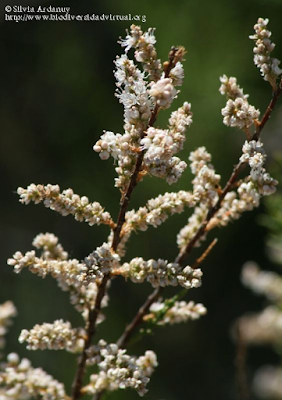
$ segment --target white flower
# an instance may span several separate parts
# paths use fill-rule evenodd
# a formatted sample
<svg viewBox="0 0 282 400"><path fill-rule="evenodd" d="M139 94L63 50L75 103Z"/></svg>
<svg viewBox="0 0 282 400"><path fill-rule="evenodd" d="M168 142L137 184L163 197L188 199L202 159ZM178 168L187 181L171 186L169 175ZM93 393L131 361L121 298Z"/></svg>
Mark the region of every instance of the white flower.
<svg viewBox="0 0 282 400"><path fill-rule="evenodd" d="M172 79L170 78L164 78L160 79L156 82L152 84L151 88L149 91L150 96L152 96L155 102L162 108L169 108L173 100L177 95L177 91L174 87L172 83Z"/></svg>
<svg viewBox="0 0 282 400"><path fill-rule="evenodd" d="M113 391L119 389L132 388L136 390L141 397L147 392L146 386L149 382L151 376L158 364L156 354L152 351L146 351L144 356L137 357L128 355L124 349L119 349L116 344L107 344L104 340L100 340L97 346L92 346L88 351L87 365L93 365L97 364L99 369L99 373L90 375L90 383L83 388L83 392L93 395L103 390Z"/></svg>
<svg viewBox="0 0 282 400"><path fill-rule="evenodd" d="M260 68L261 74L264 78L264 80L269 81L272 86L276 89L276 81L278 77L282 74L282 69L279 68L280 60L270 57L271 52L275 49L275 44L271 42L270 38L271 34L267 27L269 20L267 19L259 18L257 22L254 26L255 34L250 36L250 40L251 39L255 40L254 55L254 62L257 67Z"/></svg>
<svg viewBox="0 0 282 400"><path fill-rule="evenodd" d="M238 97L234 100L229 99L224 107L221 112L224 118L223 123L228 126L234 127L238 127L240 129L248 128L259 118L260 112L251 105L249 105L248 101L242 97Z"/></svg>
<svg viewBox="0 0 282 400"><path fill-rule="evenodd" d="M86 333L83 328L79 328L73 329L70 323L62 320L55 320L53 324L47 323L40 325L36 325L29 331L25 329L21 331L19 338L19 343L28 342L27 349L32 350L42 350L47 349L56 350L60 350L64 349L68 351L73 353L80 352L83 350Z"/></svg>
<svg viewBox="0 0 282 400"><path fill-rule="evenodd" d="M193 269L189 266L187 266L183 269L178 263L168 263L168 261L160 259L156 260L151 259L147 261L140 257L138 257L131 260L130 263L124 263L116 272L120 274L136 283L141 283L147 280L153 287L175 286L179 285L187 289L198 287L201 285L201 279L202 273L200 269Z"/></svg>

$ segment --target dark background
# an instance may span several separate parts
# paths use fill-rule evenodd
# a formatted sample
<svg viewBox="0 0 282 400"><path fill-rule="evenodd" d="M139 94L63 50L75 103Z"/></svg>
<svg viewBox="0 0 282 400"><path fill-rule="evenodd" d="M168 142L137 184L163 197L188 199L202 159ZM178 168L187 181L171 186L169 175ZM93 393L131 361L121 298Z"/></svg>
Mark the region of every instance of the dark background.
<svg viewBox="0 0 282 400"><path fill-rule="evenodd" d="M116 219L120 192L112 186L115 173L112 161L102 162L92 148L104 129L122 133L122 107L114 96L113 59L123 51L116 42L129 26L130 22L8 22L3 20L4 6L3 2L1 29L2 74L0 119L1 123L0 153L1 157L1 303L11 298L19 311L8 337L8 349L31 359L34 366L40 366L70 387L75 369L75 356L61 352L30 352L16 341L21 329L30 329L37 323L50 322L61 318L71 321L74 326L82 323L80 316L69 305L67 293L62 293L51 278L41 279L26 271L16 276L5 261L17 250L30 251L32 239L40 232L54 232L72 258L82 259L107 239L108 230L104 227L90 227L69 217L65 218L40 206L18 204L17 187L33 183L58 183L62 190L69 187L79 194L100 202ZM223 126L220 111L226 100L218 93L220 75L237 76L240 86L250 95L249 102L264 111L271 97L271 88L260 76L259 70L253 65L253 43L248 38L258 17L270 18L270 27L276 47L274 57L282 58L281 0L193 1L152 1L132 2L126 0L98 2L90 1L54 1L50 5L71 7L71 14L138 14L147 16L141 28L156 27L158 55L164 62L171 45L184 45L188 51L185 64L185 81L181 93L173 105L174 110L186 100L192 103L194 122L188 132L185 148L180 157L186 161L191 150L204 144L213 155L213 162L224 183L238 159L244 139L242 132ZM172 400L215 398L219 400L238 399L235 366L236 349L229 333L234 320L248 310L260 310L264 301L242 287L240 281L241 265L252 258L266 269L270 267L264 249L265 229L256 223L261 210L243 215L242 219L224 229L213 232L208 239L219 237L219 243L202 266L204 271L203 286L188 293L187 299L205 303L209 313L199 321L176 326L156 329L155 334L128 351L139 355L149 348L158 353L159 366L152 378L146 398ZM137 285L117 279L112 285L110 306L107 310L107 320L100 326L98 336L114 342L152 288L148 284ZM151 228L132 237L127 257L161 258L173 260L177 254L176 235L189 216L188 210L183 214L173 217L156 230ZM179 182L172 186L154 178L147 178L136 188L130 206L137 208L149 199L167 191L190 190L191 174L187 171ZM270 155L281 147L282 108L280 103L263 132L263 139ZM249 380L259 365L277 361L269 349L250 350L247 365ZM134 391L119 391L110 395L112 399L138 399ZM170 111L161 113L158 123L162 128L166 126ZM22 1L21 5L49 6L50 2ZM198 253L194 252L188 262L193 262Z"/></svg>

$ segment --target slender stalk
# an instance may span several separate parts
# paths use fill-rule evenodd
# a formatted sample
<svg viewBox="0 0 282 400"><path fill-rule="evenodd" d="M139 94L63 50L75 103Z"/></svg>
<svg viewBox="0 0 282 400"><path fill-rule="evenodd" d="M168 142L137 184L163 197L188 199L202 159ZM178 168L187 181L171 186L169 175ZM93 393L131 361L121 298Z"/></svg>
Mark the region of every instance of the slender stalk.
<svg viewBox="0 0 282 400"><path fill-rule="evenodd" d="M274 108L282 92L282 78L278 87L272 94L272 98L261 120L257 125L255 133L252 138L254 140L258 140L260 134L265 125L269 119Z"/></svg>
<svg viewBox="0 0 282 400"><path fill-rule="evenodd" d="M130 324L127 325L123 333L120 337L117 342L117 345L121 348L125 348L134 330L142 323L144 315L146 314L149 308L153 302L157 300L163 290L163 288L159 287L157 287L148 297L145 302L139 309L137 313L133 319Z"/></svg>
<svg viewBox="0 0 282 400"><path fill-rule="evenodd" d="M83 383L83 379L85 371L85 367L87 358L87 351L91 344L92 337L96 332L96 325L97 319L101 309L101 303L104 296L106 292L107 283L110 277L109 275L105 275L99 288L96 299L94 308L89 310L89 313L87 329L87 338L85 342L83 351L79 360L77 369L72 388L72 399L79 399L81 396L81 388Z"/></svg>
<svg viewBox="0 0 282 400"><path fill-rule="evenodd" d="M144 152L143 151L139 153L136 163L135 168L133 173L125 195L122 196L120 209L116 226L114 230L114 235L112 244L112 248L115 252L121 239L120 235L123 225L125 221L125 215L128 207L132 192L137 184L138 180L138 175L141 169L142 164L144 156ZM153 126L156 120L160 107L156 105L151 115L148 125L148 127ZM141 137L146 133L144 131Z"/></svg>
<svg viewBox="0 0 282 400"><path fill-rule="evenodd" d="M194 269L198 268L199 265L205 260L216 244L217 244L218 240L219 239L215 238L208 247L202 254L200 257L196 259L196 260L191 267Z"/></svg>
<svg viewBox="0 0 282 400"><path fill-rule="evenodd" d="M175 262L182 264L193 248L198 240L205 234L207 226L210 221L214 216L220 208L223 201L226 195L230 190L236 181L239 174L245 163L239 162L234 168L232 173L230 177L218 199L215 205L211 207L207 215L205 220L194 236L186 246L183 250L181 250L177 257Z"/></svg>

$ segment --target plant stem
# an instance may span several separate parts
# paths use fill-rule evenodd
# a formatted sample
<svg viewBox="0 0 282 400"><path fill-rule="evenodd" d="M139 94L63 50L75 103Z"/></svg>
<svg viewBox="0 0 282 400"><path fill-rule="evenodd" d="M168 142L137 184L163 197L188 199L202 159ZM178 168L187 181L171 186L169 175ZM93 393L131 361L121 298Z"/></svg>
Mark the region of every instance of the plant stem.
<svg viewBox="0 0 282 400"><path fill-rule="evenodd" d="M85 342L83 351L79 360L77 369L72 388L72 400L79 399L81 396L81 388L83 383L83 379L85 371L85 367L87 358L87 351L91 344L92 337L96 332L96 323L101 307L101 303L104 296L106 292L107 283L110 277L109 275L105 275L103 279L99 288L95 302L94 308L89 310L88 322L87 329L87 338Z"/></svg>
<svg viewBox="0 0 282 400"><path fill-rule="evenodd" d="M100 285L99 286L94 308L89 310L89 314L87 328L87 338L85 341L84 348L80 357L76 373L72 387L72 400L78 400L81 396L81 389L83 382L87 357L87 351L91 344L92 339L96 332L96 324L101 308L101 304L106 292L107 283L111 278L111 273L105 275ZM138 156L136 162L135 167L125 194L121 195L120 207L117 222L114 228L114 234L111 247L113 251L116 251L121 240L121 231L125 221L125 215L128 208L132 193L138 181L138 176L141 169L144 156L144 152L142 150ZM169 54L169 60L166 64L165 69L165 77L168 77L171 70L176 65L179 48L172 48ZM156 121L160 106L156 104L151 114L147 127L152 127ZM148 308L158 295L152 295L147 300L147 302L151 302L148 306ZM142 132L141 138L145 136L146 130ZM97 399L101 397L102 392L98 395ZM142 306L139 312L142 312Z"/></svg>
<svg viewBox="0 0 282 400"><path fill-rule="evenodd" d="M277 89L272 93L272 98L261 120L257 125L255 133L252 138L252 140L258 140L260 134L265 125L269 119L274 108L282 92L282 77Z"/></svg>
<svg viewBox="0 0 282 400"><path fill-rule="evenodd" d="M142 305L133 319L130 324L127 325L124 331L120 337L117 342L117 345L121 348L125 348L131 335L136 328L142 323L144 315L146 314L148 310L151 305L160 295L163 290L163 288L159 287L157 287L148 297L143 305Z"/></svg>
<svg viewBox="0 0 282 400"><path fill-rule="evenodd" d="M186 246L183 250L181 250L177 257L175 262L182 264L183 262L190 253L193 248L198 240L205 234L207 225L217 212L220 208L223 201L226 195L230 190L235 182L241 170L246 163L239 162L234 168L232 173L230 177L218 199L215 205L210 208L205 220L194 236Z"/></svg>

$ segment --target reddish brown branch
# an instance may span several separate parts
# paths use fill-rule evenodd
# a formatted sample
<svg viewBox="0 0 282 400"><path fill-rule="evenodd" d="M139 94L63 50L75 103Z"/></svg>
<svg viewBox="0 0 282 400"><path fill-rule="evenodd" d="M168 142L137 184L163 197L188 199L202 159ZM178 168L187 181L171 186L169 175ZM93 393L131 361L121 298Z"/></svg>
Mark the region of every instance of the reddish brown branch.
<svg viewBox="0 0 282 400"><path fill-rule="evenodd" d="M196 259L196 260L191 267L194 269L198 268L198 267L207 257L214 247L218 241L219 240L215 238L210 244L204 251L200 257Z"/></svg>
<svg viewBox="0 0 282 400"><path fill-rule="evenodd" d="M258 140L259 137L262 130L269 119L276 104L282 92L282 79L278 87L272 94L272 98L261 120L257 125L255 133L252 138L254 140Z"/></svg>
<svg viewBox="0 0 282 400"><path fill-rule="evenodd" d="M125 195L122 196L120 209L116 226L114 230L114 235L113 239L112 248L115 252L117 248L120 241L120 235L123 225L125 221L125 216L133 190L137 184L138 180L138 175L141 170L141 168L145 152L141 151L138 156L133 174L132 174L130 182L126 191ZM160 107L156 105L151 115L148 125L148 127L153 126L156 120ZM143 132L142 137L146 134Z"/></svg>
<svg viewBox="0 0 282 400"><path fill-rule="evenodd" d="M179 254L176 259L176 263L182 264L186 257L188 256L198 240L205 234L207 226L210 221L215 215L220 208L223 200L234 184L241 170L245 163L239 162L234 168L232 173L230 177L218 199L215 205L211 207L207 215L205 220L197 232L191 240L183 250Z"/></svg>
<svg viewBox="0 0 282 400"><path fill-rule="evenodd" d="M92 338L96 332L96 324L101 308L101 303L104 296L106 292L107 283L110 277L109 275L105 275L99 288L95 302L94 308L89 310L88 322L87 331L87 338L84 345L84 348L80 357L72 389L72 399L79 399L81 396L81 389L83 382L83 378L84 376L87 357L87 351L90 347Z"/></svg>
<svg viewBox="0 0 282 400"><path fill-rule="evenodd" d="M121 348L125 348L127 344L130 337L135 329L142 323L144 315L146 314L149 308L153 303L153 302L157 300L161 293L163 289L164 288L158 287L150 294L143 305L142 305L133 319L130 324L127 325L123 333L120 337L117 342L117 345Z"/></svg>

